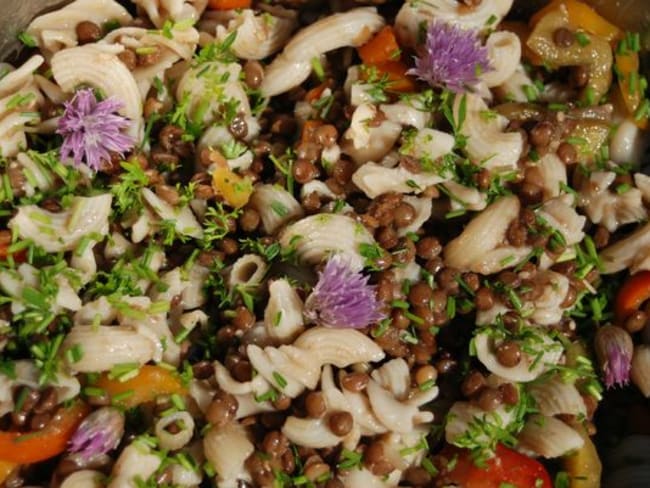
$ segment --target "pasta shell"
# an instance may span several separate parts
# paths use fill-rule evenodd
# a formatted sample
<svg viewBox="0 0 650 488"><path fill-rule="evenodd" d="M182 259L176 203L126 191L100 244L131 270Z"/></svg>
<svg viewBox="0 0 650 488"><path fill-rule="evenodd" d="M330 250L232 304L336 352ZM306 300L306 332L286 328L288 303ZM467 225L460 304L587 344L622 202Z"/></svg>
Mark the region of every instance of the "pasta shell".
<svg viewBox="0 0 650 488"><path fill-rule="evenodd" d="M335 435L329 428L324 419L301 418L289 416L282 428L282 433L292 442L298 445L313 448L323 448L337 446L343 439Z"/></svg>
<svg viewBox="0 0 650 488"><path fill-rule="evenodd" d="M52 58L51 63L52 72L55 80L66 93L73 93L79 85L89 85L100 90L107 97L114 97L123 103L120 113L131 120L131 126L128 132L131 136L137 139L143 126L142 101L138 86L132 74L116 55L122 48L116 49L112 46L102 46L95 44L88 44L83 46L65 49L56 53Z"/></svg>
<svg viewBox="0 0 650 488"><path fill-rule="evenodd" d="M496 201L471 220L460 236L450 242L444 249L444 257L449 266L462 270L469 270L482 273L483 267L482 260L486 253L500 245L511 222L519 214L520 204L517 197L509 196Z"/></svg>
<svg viewBox="0 0 650 488"><path fill-rule="evenodd" d="M344 368L356 363L377 362L384 358L384 352L372 339L356 330L348 329L334 329L322 327L311 327L294 341L294 347L308 351L315 360L322 364L331 364L340 368Z"/></svg>
<svg viewBox="0 0 650 488"><path fill-rule="evenodd" d="M291 39L282 52L271 64L267 70L260 89L264 96L271 97L287 91L303 82L309 75L311 71L310 60L318 57L324 53L347 46L358 47L368 40L374 32L378 31L384 24L384 18L377 13L375 8L358 8L342 13L334 14L317 21L301 30Z"/></svg>
<svg viewBox="0 0 650 488"><path fill-rule="evenodd" d="M119 364L134 363L142 365L153 359L156 352L157 344L152 340L129 327L121 326L100 326L78 325L72 328L66 337L62 345L62 350L70 369L77 372L98 372L107 371ZM70 354L64 353L76 346L80 348L82 356L77 362L70 359Z"/></svg>
<svg viewBox="0 0 650 488"><path fill-rule="evenodd" d="M535 379L548 369L549 365L553 365L557 363L562 354L563 349L560 344L556 343L546 335L539 334L540 343L538 349L540 357L530 355L526 353L522 353L522 358L518 365L513 367L505 367L498 360L494 351L494 343L493 339L488 332L479 332L474 339L474 343L477 357L489 371L501 377L514 382L527 382Z"/></svg>
<svg viewBox="0 0 650 488"><path fill-rule="evenodd" d="M104 481L105 475L99 471L89 470L82 470L73 473L66 477L64 481L61 483L60 488L102 488L104 485Z"/></svg>
<svg viewBox="0 0 650 488"><path fill-rule="evenodd" d="M9 222L9 227L15 230L22 239L30 239L49 252L56 252L74 250L84 236L94 233L104 237L109 231L108 218L111 211L112 196L108 193L92 197L75 197L69 209L56 213L50 212L35 205L27 205L19 207L17 213Z"/></svg>
<svg viewBox="0 0 650 488"><path fill-rule="evenodd" d="M508 13L514 0L485 0L470 9L459 10L457 2L449 0L428 0L423 2L405 2L396 17L395 26L401 44L413 47L418 43L420 28L421 24L427 25L434 20L438 20L458 25L464 28L475 29L485 29L493 23L490 19L494 18L495 26Z"/></svg>
<svg viewBox="0 0 650 488"><path fill-rule="evenodd" d="M554 376L549 379L540 383L532 384L529 388L529 392L533 397L541 414L548 416L553 416L561 414L582 415L586 415L586 407L583 399L574 384L570 383L566 383L558 376Z"/></svg>
<svg viewBox="0 0 650 488"><path fill-rule="evenodd" d="M499 116L488 119L481 115L489 108L479 96L469 93L462 96L456 96L454 102L454 119L459 122L462 104L465 103L465 118L460 129L461 134L467 138L466 151L473 161L480 161L482 166L491 170L515 170L523 149L523 138L519 132L505 132L508 121L504 116Z"/></svg>
<svg viewBox="0 0 650 488"><path fill-rule="evenodd" d="M333 254L341 254L347 259L350 266L356 270L362 270L365 260L360 251L361 245L375 245L375 240L365 227L350 217L337 214L319 214L306 217L290 225L280 234L279 241L286 252L295 251L297 258L303 263L313 265L318 264Z"/></svg>
<svg viewBox="0 0 650 488"><path fill-rule="evenodd" d="M552 458L559 457L571 451L578 449L583 446L584 441L580 434L563 422L553 417L535 414L529 417L523 429L518 437L520 447L531 451L546 458Z"/></svg>
<svg viewBox="0 0 650 488"><path fill-rule="evenodd" d="M234 484L237 478L245 472L244 465L245 460L255 451L255 447L249 438L245 428L236 422L231 422L219 429L214 427L210 428L203 438L203 446L206 458L214 468L217 473L220 484L230 482Z"/></svg>
<svg viewBox="0 0 650 488"><path fill-rule="evenodd" d="M260 215L263 230L269 235L273 234L286 223L301 217L304 215L302 207L295 197L283 188L277 185L265 184L255 185L254 190L249 203L250 207L255 209Z"/></svg>

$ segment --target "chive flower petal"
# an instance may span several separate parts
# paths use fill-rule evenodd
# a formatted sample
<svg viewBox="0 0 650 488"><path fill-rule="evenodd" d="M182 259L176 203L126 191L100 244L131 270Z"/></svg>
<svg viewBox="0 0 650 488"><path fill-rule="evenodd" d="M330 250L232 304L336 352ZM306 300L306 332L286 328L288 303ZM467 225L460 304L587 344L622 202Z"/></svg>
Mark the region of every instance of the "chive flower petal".
<svg viewBox="0 0 650 488"><path fill-rule="evenodd" d="M633 352L633 342L631 337L627 331L619 327L610 325L606 325L598 328L594 341L594 346L603 374L605 386L609 389L618 386L624 386L629 383L631 364Z"/></svg>
<svg viewBox="0 0 650 488"><path fill-rule="evenodd" d="M445 22L435 21L428 26L426 37L421 56L415 57L415 67L407 72L432 85L450 89L455 92L462 92L467 86L477 82L479 73L490 70L487 47L482 46L477 30L467 30Z"/></svg>
<svg viewBox="0 0 650 488"><path fill-rule="evenodd" d="M319 279L305 303L305 317L320 325L336 328L363 328L384 318L385 314L381 310L381 303L377 298L374 286L368 284L368 277L359 272L353 270L347 262L340 256L336 255L327 262L322 272L319 273Z"/></svg>
<svg viewBox="0 0 650 488"><path fill-rule="evenodd" d="M76 455L87 461L96 457L107 453L117 447L121 439L124 432L124 416L120 411L113 407L103 407L96 410L83 420L69 441L68 452Z"/></svg>
<svg viewBox="0 0 650 488"><path fill-rule="evenodd" d="M110 160L110 152L118 153L121 157L127 151L133 148L135 141L122 131L130 126L130 120L116 113L123 105L120 101L114 98L98 101L92 89L85 88L77 91L71 101L64 103L64 112L58 122L57 133L63 136L63 143L60 149L60 156L63 160L72 158L75 165L80 165L85 161L86 165L94 170L100 169L102 161Z"/></svg>

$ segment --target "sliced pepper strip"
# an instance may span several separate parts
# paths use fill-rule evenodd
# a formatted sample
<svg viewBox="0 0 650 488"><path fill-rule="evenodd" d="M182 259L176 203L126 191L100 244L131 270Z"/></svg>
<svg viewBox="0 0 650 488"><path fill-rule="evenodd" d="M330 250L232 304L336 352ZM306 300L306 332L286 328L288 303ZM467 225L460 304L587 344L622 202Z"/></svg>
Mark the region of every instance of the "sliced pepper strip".
<svg viewBox="0 0 650 488"><path fill-rule="evenodd" d="M154 365L145 365L140 368L138 375L125 381L109 378L107 374L103 374L93 386L97 387L105 391L111 398L116 403L126 408L130 408L146 402L152 401L161 395L169 395L176 394L183 395L187 393L187 389L183 385L180 379L172 372L162 367Z"/></svg>
<svg viewBox="0 0 650 488"><path fill-rule="evenodd" d="M622 34L621 30L603 17L594 9L585 3L575 0L554 0L531 17L530 23L533 27L543 17L563 4L567 9L570 23L575 29L580 29L603 38L609 42L612 42L619 38Z"/></svg>
<svg viewBox="0 0 650 488"><path fill-rule="evenodd" d="M64 451L69 440L82 420L89 413L90 409L84 402L75 402L72 406L60 408L52 419L43 429L27 433L17 432L0 432L0 460L11 463L28 464L43 461L58 455Z"/></svg>
<svg viewBox="0 0 650 488"><path fill-rule="evenodd" d="M209 0L209 8L217 10L226 10L241 9L250 8L252 1L250 0Z"/></svg>
<svg viewBox="0 0 650 488"><path fill-rule="evenodd" d="M624 103L629 114L634 115L638 108L642 100L642 94L639 71L640 65L638 53L634 52L630 52L622 54L616 54L615 59L615 63L618 76L618 86ZM648 119L646 114L639 120L634 120L638 127L645 129L648 124Z"/></svg>
<svg viewBox="0 0 650 488"><path fill-rule="evenodd" d="M615 311L615 315L618 323L621 324L633 313L638 310L642 303L650 298L650 271L641 271L628 279L620 289L616 298Z"/></svg>

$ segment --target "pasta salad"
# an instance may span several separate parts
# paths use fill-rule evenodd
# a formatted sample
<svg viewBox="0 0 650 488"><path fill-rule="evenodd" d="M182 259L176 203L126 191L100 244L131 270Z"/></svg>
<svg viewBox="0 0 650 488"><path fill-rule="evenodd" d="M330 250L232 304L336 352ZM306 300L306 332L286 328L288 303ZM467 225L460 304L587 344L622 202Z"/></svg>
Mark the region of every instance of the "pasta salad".
<svg viewBox="0 0 650 488"><path fill-rule="evenodd" d="M19 37L24 45L22 62L0 64L0 481L4 487L320 487L594 488L650 479L646 468L626 466L623 452L647 450L649 428L642 420L621 428L622 410L647 418L650 392L650 178L642 170L650 105L643 65L650 38L613 24L582 0L555 0L523 17L511 0L277 0L77 0L34 18ZM628 433L631 437L603 474L601 455Z"/></svg>

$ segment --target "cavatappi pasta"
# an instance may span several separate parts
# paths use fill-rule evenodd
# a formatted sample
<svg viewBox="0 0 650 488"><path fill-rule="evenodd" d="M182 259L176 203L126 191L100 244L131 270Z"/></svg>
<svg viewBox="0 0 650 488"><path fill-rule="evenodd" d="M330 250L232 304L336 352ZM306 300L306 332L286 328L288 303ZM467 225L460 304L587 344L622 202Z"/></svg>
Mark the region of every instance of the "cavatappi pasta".
<svg viewBox="0 0 650 488"><path fill-rule="evenodd" d="M362 0L329 2L296 0L76 0L33 19L20 36L26 48L19 64L0 63L0 487L75 487L364 488L419 487L584 488L639 486L648 479L645 397L650 396L650 178L644 172L650 102L644 71L650 41L647 33L623 31L581 0L557 0L526 17L510 0Z"/></svg>

